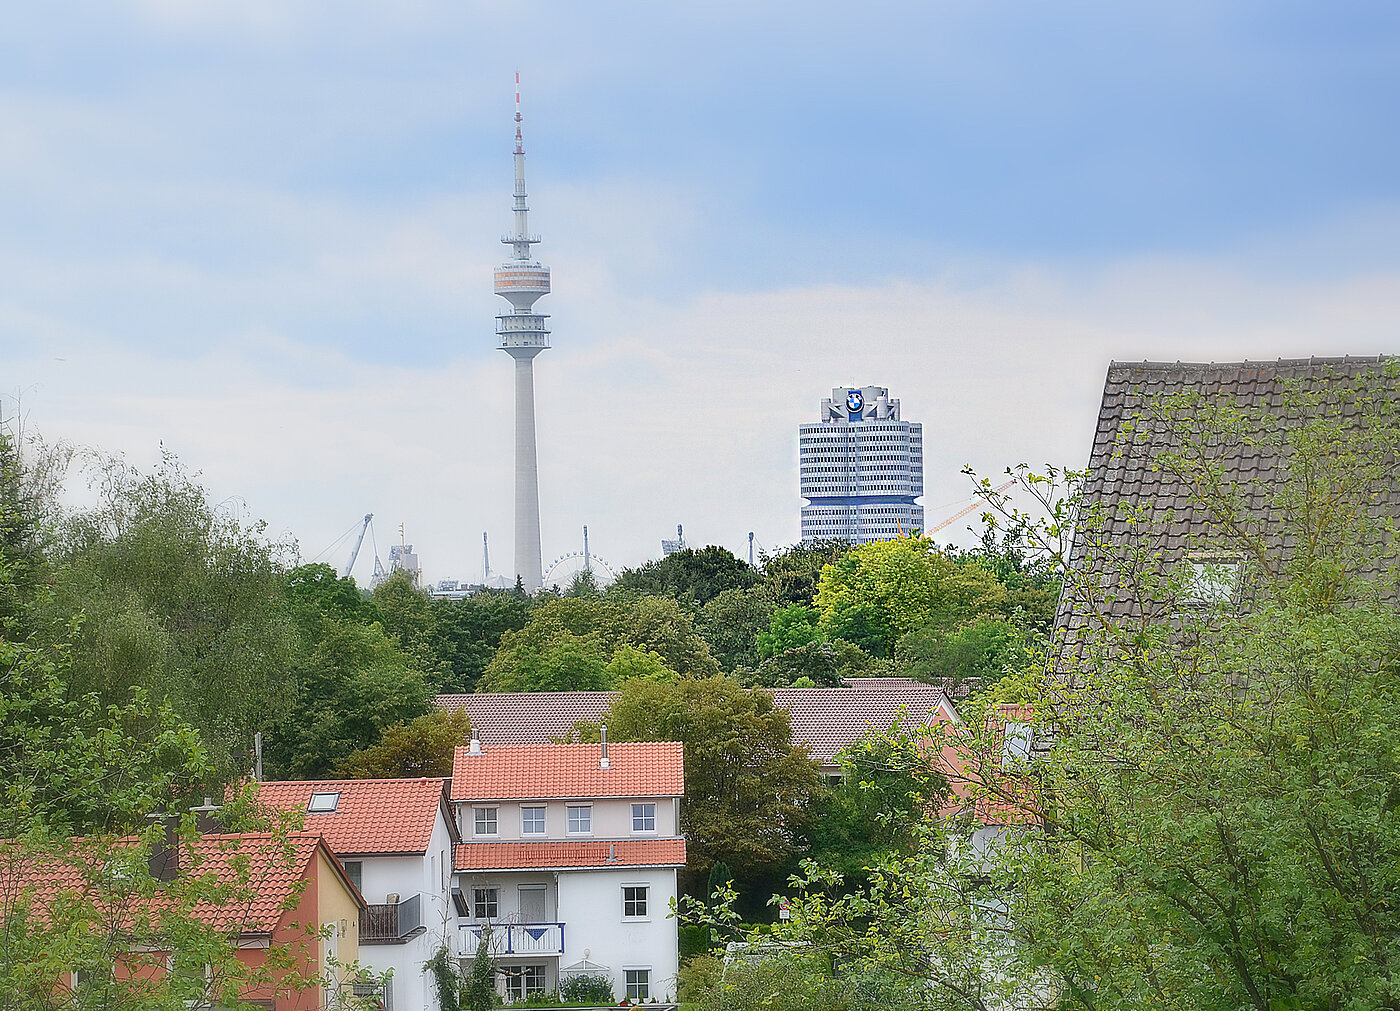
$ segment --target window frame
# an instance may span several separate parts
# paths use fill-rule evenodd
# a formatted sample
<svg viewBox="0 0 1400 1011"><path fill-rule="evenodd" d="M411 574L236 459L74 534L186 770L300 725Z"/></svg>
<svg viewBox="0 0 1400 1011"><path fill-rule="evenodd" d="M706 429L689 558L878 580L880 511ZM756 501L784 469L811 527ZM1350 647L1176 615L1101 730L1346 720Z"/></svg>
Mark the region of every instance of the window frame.
<svg viewBox="0 0 1400 1011"><path fill-rule="evenodd" d="M657 832L657 804L654 802L632 803L632 833L637 834L653 834ZM645 826L648 819L651 823L649 828ZM643 827L638 827L640 821Z"/></svg>
<svg viewBox="0 0 1400 1011"><path fill-rule="evenodd" d="M341 862L347 877L357 890L363 894L363 860L346 860Z"/></svg>
<svg viewBox="0 0 1400 1011"><path fill-rule="evenodd" d="M499 836L499 808L495 806L473 806L473 836ZM492 826L489 831L482 829L482 823L488 820Z"/></svg>
<svg viewBox="0 0 1400 1011"><path fill-rule="evenodd" d="M621 884L622 920L632 922L650 921L650 884L646 882L632 882ZM640 896L634 895L629 896L629 892L640 892ZM628 913L629 903L634 911Z"/></svg>
<svg viewBox="0 0 1400 1011"><path fill-rule="evenodd" d="M575 835L592 835L592 804L569 804L567 808L567 818L566 829L568 834ZM582 827L575 827L575 814L582 815L578 820Z"/></svg>
<svg viewBox="0 0 1400 1011"><path fill-rule="evenodd" d="M313 791L310 796L307 803L306 812L310 814L333 813L337 812L339 799L341 795L341 791Z"/></svg>
<svg viewBox="0 0 1400 1011"><path fill-rule="evenodd" d="M521 805L520 809L521 815L521 827L520 831L522 836L540 836L547 835L547 805L533 805ZM531 815L528 824L536 824L533 816L535 812L539 812L538 829L527 828L527 814Z"/></svg>
<svg viewBox="0 0 1400 1011"><path fill-rule="evenodd" d="M505 980L505 989L507 998L512 1001L527 999L531 996L545 993L546 967L542 964L532 963L516 966L502 967L500 971ZM530 979L526 980L528 971ZM531 982L535 984L532 989ZM518 987L512 986L514 982Z"/></svg>
<svg viewBox="0 0 1400 1011"><path fill-rule="evenodd" d="M635 1003L651 1001L650 982L651 967L647 966L623 967L625 1000ZM633 979L634 974L639 978Z"/></svg>
<svg viewBox="0 0 1400 1011"><path fill-rule="evenodd" d="M472 914L474 919L479 922L492 922L500 919L500 902L499 887L493 886L474 886L472 897ZM488 905L494 910L494 914L483 915L481 906ZM490 896L484 900L483 896Z"/></svg>

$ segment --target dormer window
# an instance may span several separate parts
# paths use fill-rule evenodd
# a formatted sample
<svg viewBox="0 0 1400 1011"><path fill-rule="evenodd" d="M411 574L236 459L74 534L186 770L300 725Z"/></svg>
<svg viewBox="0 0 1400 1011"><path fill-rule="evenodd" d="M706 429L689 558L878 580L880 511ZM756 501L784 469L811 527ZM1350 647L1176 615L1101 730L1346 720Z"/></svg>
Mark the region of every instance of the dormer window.
<svg viewBox="0 0 1400 1011"><path fill-rule="evenodd" d="M1239 589L1242 566L1242 559L1238 555L1195 554L1188 557L1182 574L1184 602L1190 606L1205 607L1228 605L1234 600Z"/></svg>
<svg viewBox="0 0 1400 1011"><path fill-rule="evenodd" d="M306 809L308 813L328 813L335 812L338 806L339 792L313 792Z"/></svg>

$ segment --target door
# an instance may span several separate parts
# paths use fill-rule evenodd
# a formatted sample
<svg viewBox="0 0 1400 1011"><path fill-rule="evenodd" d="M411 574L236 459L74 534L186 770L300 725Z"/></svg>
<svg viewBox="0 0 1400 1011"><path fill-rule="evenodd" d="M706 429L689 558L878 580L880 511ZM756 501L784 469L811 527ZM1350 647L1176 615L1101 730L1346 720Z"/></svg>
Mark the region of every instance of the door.
<svg viewBox="0 0 1400 1011"><path fill-rule="evenodd" d="M541 923L546 922L545 900L546 894L545 885L519 885L520 915L522 923Z"/></svg>

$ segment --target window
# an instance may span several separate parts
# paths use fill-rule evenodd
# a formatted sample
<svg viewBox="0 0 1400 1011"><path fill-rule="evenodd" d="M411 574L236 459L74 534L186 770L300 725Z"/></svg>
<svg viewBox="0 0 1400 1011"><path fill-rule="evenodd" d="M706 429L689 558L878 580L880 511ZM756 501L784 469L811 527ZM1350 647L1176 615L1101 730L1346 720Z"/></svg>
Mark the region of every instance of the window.
<svg viewBox="0 0 1400 1011"><path fill-rule="evenodd" d="M1007 721L1004 729L1005 757L1008 762L1024 762L1030 759L1033 737L1032 729L1028 723L1012 721Z"/></svg>
<svg viewBox="0 0 1400 1011"><path fill-rule="evenodd" d="M645 885L626 885L622 887L623 899L623 918L645 918L648 914L648 897L649 887Z"/></svg>
<svg viewBox="0 0 1400 1011"><path fill-rule="evenodd" d="M494 920L499 918L499 892L497 888L474 888L473 893L473 901L475 917L479 920Z"/></svg>
<svg viewBox="0 0 1400 1011"><path fill-rule="evenodd" d="M656 832L656 805L652 803L632 804L632 826L634 832Z"/></svg>
<svg viewBox="0 0 1400 1011"><path fill-rule="evenodd" d="M521 831L523 835L538 834L545 834L545 824L546 808L542 806L521 807L522 824Z"/></svg>
<svg viewBox="0 0 1400 1011"><path fill-rule="evenodd" d="M543 993L545 988L545 973L543 965L523 965L525 966L503 967L502 972L505 977L507 998L517 1000Z"/></svg>
<svg viewBox="0 0 1400 1011"><path fill-rule="evenodd" d="M497 808L474 808L474 831L476 835L494 835L498 834Z"/></svg>
<svg viewBox="0 0 1400 1011"><path fill-rule="evenodd" d="M591 805L568 806L568 833L591 833Z"/></svg>
<svg viewBox="0 0 1400 1011"><path fill-rule="evenodd" d="M357 890L363 891L362 880L362 861L345 861L343 864L347 876Z"/></svg>
<svg viewBox="0 0 1400 1011"><path fill-rule="evenodd" d="M635 1002L649 1000L650 996L649 981L650 969L624 969L627 1000Z"/></svg>
<svg viewBox="0 0 1400 1011"><path fill-rule="evenodd" d="M336 811L338 804L339 792L312 792L306 811L310 813L327 813Z"/></svg>
<svg viewBox="0 0 1400 1011"><path fill-rule="evenodd" d="M1186 604L1201 607L1229 604L1234 598L1239 587L1241 568L1241 561L1238 557L1198 555L1189 558L1184 573L1183 593Z"/></svg>

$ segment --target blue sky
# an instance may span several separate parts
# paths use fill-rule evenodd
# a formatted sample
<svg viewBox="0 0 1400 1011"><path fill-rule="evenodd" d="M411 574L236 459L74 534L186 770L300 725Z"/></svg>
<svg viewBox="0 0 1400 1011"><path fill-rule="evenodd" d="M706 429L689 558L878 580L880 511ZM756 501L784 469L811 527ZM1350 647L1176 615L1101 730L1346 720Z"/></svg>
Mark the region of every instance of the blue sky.
<svg viewBox="0 0 1400 1011"><path fill-rule="evenodd" d="M1398 351L1400 9L1391 3L988 3L743 4L145 3L10 5L0 15L0 372L37 429L149 462L162 441L311 556L367 509L385 531L403 521L430 577L478 578L480 531L490 531L502 565L509 545L509 360L494 349L489 272L509 223L512 72L522 72L533 223L554 273L554 348L538 365L545 555L564 553L588 521L596 548L622 565L644 560L677 521L699 542L783 544L797 537L795 430L835 384L886 384L928 433L929 520L967 494L962 463L994 471L1022 460L1081 464L1105 366L1111 358L1229 358Z"/></svg>

